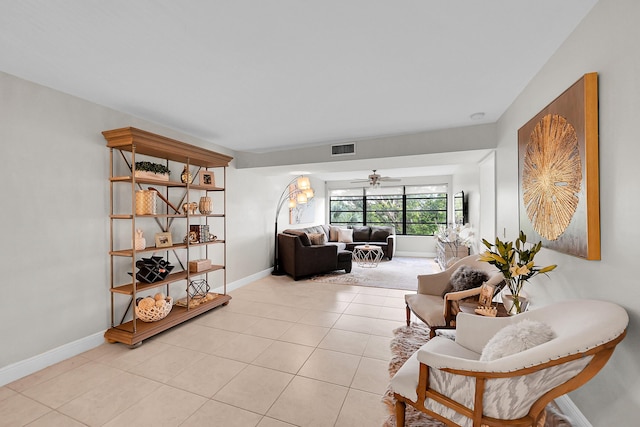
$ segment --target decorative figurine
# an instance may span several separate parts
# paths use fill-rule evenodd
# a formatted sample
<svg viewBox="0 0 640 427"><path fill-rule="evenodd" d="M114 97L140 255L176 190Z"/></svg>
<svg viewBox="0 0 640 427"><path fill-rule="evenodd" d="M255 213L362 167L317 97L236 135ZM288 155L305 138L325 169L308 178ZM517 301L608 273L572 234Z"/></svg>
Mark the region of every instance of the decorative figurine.
<svg viewBox="0 0 640 427"><path fill-rule="evenodd" d="M192 203L187 203L183 204L183 209L185 214L191 215L195 215L198 208L198 203L194 202L190 202Z"/></svg>
<svg viewBox="0 0 640 427"><path fill-rule="evenodd" d="M143 231L140 229L136 229L134 240L134 246L135 250L144 250L146 247L146 240L143 235Z"/></svg>
<svg viewBox="0 0 640 427"><path fill-rule="evenodd" d="M181 175L181 182L184 183L190 183L194 180L193 179L191 172L189 170L187 165L185 165L183 171Z"/></svg>

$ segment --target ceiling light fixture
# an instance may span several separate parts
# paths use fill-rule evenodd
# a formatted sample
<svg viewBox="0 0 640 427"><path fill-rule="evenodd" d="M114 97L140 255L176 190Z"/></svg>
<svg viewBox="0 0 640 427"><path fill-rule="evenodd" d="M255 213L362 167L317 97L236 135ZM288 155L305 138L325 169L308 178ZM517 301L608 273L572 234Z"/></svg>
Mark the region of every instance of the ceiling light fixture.
<svg viewBox="0 0 640 427"><path fill-rule="evenodd" d="M475 120L480 120L484 118L485 114L484 112L477 112L470 115L470 119Z"/></svg>

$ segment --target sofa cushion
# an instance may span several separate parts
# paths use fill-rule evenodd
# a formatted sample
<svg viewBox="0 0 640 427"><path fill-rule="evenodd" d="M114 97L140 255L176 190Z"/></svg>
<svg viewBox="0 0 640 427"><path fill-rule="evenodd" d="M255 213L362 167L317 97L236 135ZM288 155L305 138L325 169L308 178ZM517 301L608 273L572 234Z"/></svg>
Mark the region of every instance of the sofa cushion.
<svg viewBox="0 0 640 427"><path fill-rule="evenodd" d="M371 232L370 241L375 242L385 242L388 236L394 234L394 227L382 226L371 226Z"/></svg>
<svg viewBox="0 0 640 427"><path fill-rule="evenodd" d="M341 242L348 243L352 243L353 241L353 230L351 229L339 229L338 232L338 241Z"/></svg>
<svg viewBox="0 0 640 427"><path fill-rule="evenodd" d="M284 233L297 236L300 240L303 246L311 246L311 242L308 235L303 230L297 229L288 229L283 232Z"/></svg>
<svg viewBox="0 0 640 427"><path fill-rule="evenodd" d="M310 241L312 245L324 245L326 242L326 235L323 233L308 233L308 236Z"/></svg>
<svg viewBox="0 0 640 427"><path fill-rule="evenodd" d="M539 321L527 319L523 320L505 327L500 330L488 341L483 350L480 359L482 361L490 361L521 352L545 343L555 338L555 334L549 325Z"/></svg>
<svg viewBox="0 0 640 427"><path fill-rule="evenodd" d="M442 326L446 325L444 317L444 303L442 298L436 295L418 294L405 294L405 301L406 303L416 315L420 319L432 327L437 326Z"/></svg>
<svg viewBox="0 0 640 427"><path fill-rule="evenodd" d="M329 241L332 242L338 242L338 232L341 228L337 226L330 226L329 237Z"/></svg>
<svg viewBox="0 0 640 427"><path fill-rule="evenodd" d="M370 238L371 227L367 226L354 226L352 227L353 231L353 241L356 242L368 242Z"/></svg>
<svg viewBox="0 0 640 427"><path fill-rule="evenodd" d="M325 230L324 230L323 226L319 225L317 226L313 226L302 229L304 231L308 234L314 233L313 234L321 233L325 234Z"/></svg>

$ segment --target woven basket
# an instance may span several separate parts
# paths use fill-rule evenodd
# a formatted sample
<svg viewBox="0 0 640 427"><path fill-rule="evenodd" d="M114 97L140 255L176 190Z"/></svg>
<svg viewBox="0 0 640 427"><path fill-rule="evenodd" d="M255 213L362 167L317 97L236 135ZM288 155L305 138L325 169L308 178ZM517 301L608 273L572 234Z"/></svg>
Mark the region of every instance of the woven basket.
<svg viewBox="0 0 640 427"><path fill-rule="evenodd" d="M173 298L168 296L165 300L166 304L162 307L153 306L152 308L148 309L142 309L137 306L135 308L136 315L139 320L146 322L152 322L160 320L166 317L170 312L172 308L173 304Z"/></svg>

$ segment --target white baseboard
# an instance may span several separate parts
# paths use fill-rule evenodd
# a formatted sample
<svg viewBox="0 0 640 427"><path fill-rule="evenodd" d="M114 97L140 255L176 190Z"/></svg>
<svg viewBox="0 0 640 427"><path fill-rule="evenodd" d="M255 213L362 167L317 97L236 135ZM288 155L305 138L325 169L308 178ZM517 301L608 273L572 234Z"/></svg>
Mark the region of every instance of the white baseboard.
<svg viewBox="0 0 640 427"><path fill-rule="evenodd" d="M104 331L100 332L64 345L46 352L4 367L0 369L0 386L2 386L36 372L50 366L94 348L104 343Z"/></svg>
<svg viewBox="0 0 640 427"><path fill-rule="evenodd" d="M271 273L273 269L269 268L262 271L233 282L227 284L226 288L227 292L232 292L230 291L236 290L250 283L265 277L268 277ZM220 287L212 289L213 292L222 293L224 288Z"/></svg>
<svg viewBox="0 0 640 427"><path fill-rule="evenodd" d="M43 369L50 366L94 348L105 342L104 337L104 331L100 332L64 345L46 352L1 368L0 369L0 387ZM267 276L271 274L271 268L234 282L227 285L227 292L238 289L254 281ZM214 289L215 292L222 292L222 289Z"/></svg>
<svg viewBox="0 0 640 427"><path fill-rule="evenodd" d="M581 412L577 406L571 400L568 395L564 395L554 400L555 402L563 414L570 418L572 422L572 426L577 427L593 427L592 425Z"/></svg>

